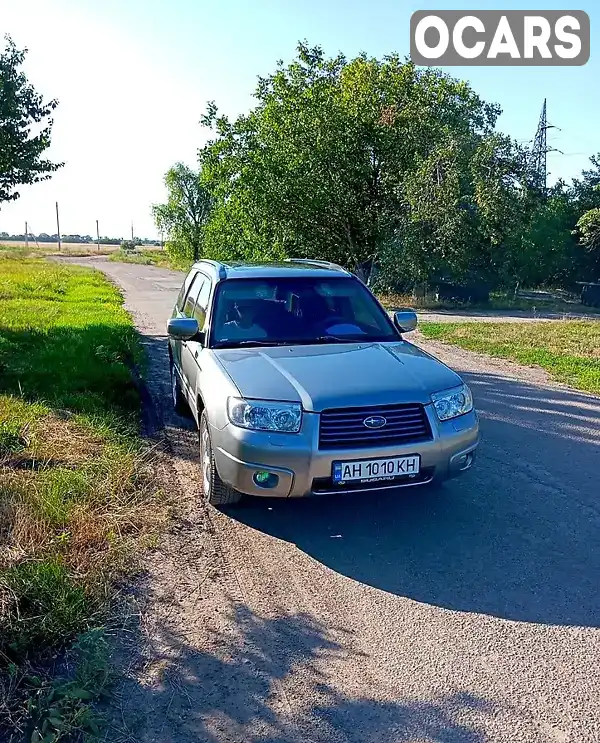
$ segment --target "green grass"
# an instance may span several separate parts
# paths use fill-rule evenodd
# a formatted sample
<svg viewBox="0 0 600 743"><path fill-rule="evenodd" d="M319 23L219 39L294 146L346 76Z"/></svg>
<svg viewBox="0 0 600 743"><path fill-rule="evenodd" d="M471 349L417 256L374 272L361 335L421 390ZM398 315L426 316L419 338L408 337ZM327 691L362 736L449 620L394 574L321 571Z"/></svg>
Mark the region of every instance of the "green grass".
<svg viewBox="0 0 600 743"><path fill-rule="evenodd" d="M12 665L0 689L7 690L3 697L13 699L26 696L26 716L10 709L0 709L12 723L7 731L11 738L2 738L10 743L15 740L37 743L57 743L61 741L91 741L107 740L102 735L103 720L93 704L106 696L113 678L109 648L100 628L81 633L65 655L65 665L72 669L68 679L57 675L52 678L32 672L26 673ZM19 696L16 691L26 692ZM22 723L26 718L26 728Z"/></svg>
<svg viewBox="0 0 600 743"><path fill-rule="evenodd" d="M526 323L490 323L484 322L468 323L423 323L418 327L426 338L443 341L466 349L516 361L525 365L538 366L548 371L553 378L580 390L600 394L600 322L596 321L560 321Z"/></svg>
<svg viewBox="0 0 600 743"><path fill-rule="evenodd" d="M139 249L133 252L119 250L110 255L109 260L119 262L147 265L153 265L174 270L188 271L191 266L191 262L185 259L171 257L167 251L163 250L149 250Z"/></svg>
<svg viewBox="0 0 600 743"><path fill-rule="evenodd" d="M140 398L131 376L131 366L144 364L139 341L118 291L100 273L77 267L66 267L32 259L13 260L0 257L0 738L3 716L9 718L11 728L30 725L32 712L24 706L23 694L30 694L27 669L68 648L75 638L104 620L114 579L132 566L132 559L145 539L151 539L165 513L157 502L149 458L139 437ZM46 676L34 695L50 694L57 684ZM80 701L68 708L84 716Z"/></svg>

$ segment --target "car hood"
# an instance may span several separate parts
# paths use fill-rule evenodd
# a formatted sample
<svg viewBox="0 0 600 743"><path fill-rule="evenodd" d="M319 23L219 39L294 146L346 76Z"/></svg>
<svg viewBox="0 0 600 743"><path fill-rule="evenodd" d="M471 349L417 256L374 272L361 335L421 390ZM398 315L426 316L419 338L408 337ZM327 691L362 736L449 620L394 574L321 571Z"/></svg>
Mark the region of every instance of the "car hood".
<svg viewBox="0 0 600 743"><path fill-rule="evenodd" d="M362 343L327 345L215 350L214 354L243 397L250 399L280 400L301 402L306 411L318 412L329 408L416 402L426 404L431 402L430 393L460 385L462 381L458 375L439 361L409 342L393 343Z"/></svg>

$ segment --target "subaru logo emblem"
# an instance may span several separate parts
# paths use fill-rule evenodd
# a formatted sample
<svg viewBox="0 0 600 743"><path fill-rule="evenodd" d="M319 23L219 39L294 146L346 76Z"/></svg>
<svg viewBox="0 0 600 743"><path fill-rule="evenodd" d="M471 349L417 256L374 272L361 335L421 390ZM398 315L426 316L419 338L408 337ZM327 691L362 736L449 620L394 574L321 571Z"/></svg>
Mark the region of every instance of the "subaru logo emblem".
<svg viewBox="0 0 600 743"><path fill-rule="evenodd" d="M388 421L382 416L371 416L363 420L364 426L370 429L376 429L384 427Z"/></svg>

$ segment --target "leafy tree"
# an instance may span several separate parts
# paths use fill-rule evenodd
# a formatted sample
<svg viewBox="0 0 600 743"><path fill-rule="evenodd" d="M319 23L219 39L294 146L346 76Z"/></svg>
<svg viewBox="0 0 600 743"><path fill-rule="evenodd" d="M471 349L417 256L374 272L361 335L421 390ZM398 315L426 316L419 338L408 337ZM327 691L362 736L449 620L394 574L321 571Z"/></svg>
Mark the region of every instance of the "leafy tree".
<svg viewBox="0 0 600 743"><path fill-rule="evenodd" d="M600 280L600 208L592 208L583 214L578 221L576 226L580 236L580 242L586 251L588 256L587 264L589 265L592 274L586 278L594 280Z"/></svg>
<svg viewBox="0 0 600 743"><path fill-rule="evenodd" d="M580 179L574 179L571 191L571 198L576 214L573 234L579 238L579 245L584 249L579 251L576 261L580 268L580 277L584 280L597 280L600 276L600 235L598 228L600 209L600 152L590 158L591 167L583 171Z"/></svg>
<svg viewBox="0 0 600 743"><path fill-rule="evenodd" d="M569 187L560 182L544 193L531 182L527 152L495 129L500 109L483 101L467 84L434 69L419 70L394 54L379 61L363 55L348 61L342 54L328 60L321 49L300 44L295 61L258 80L255 109L233 120L219 114L216 104L210 104L202 123L214 132L199 154L199 174L179 164L167 173L168 203L154 208L156 223L168 236L167 246L173 252L189 259L202 255L219 259L276 260L286 257L311 257L331 260L355 268L372 261L379 263L378 284L386 288L405 288L438 279L509 287L570 284L575 280L600 271L599 233L600 195L600 154L591 158L592 167Z"/></svg>
<svg viewBox="0 0 600 743"><path fill-rule="evenodd" d="M581 243L591 250L596 250L600 251L600 208L594 208L585 213L579 220L577 224L578 229L581 234Z"/></svg>
<svg viewBox="0 0 600 743"><path fill-rule="evenodd" d="M543 285L549 286L568 285L578 276L578 249L572 233L573 226L576 220L576 212L569 191L563 182L558 182L546 196L540 194L538 189L523 193L520 201L521 213L518 238L513 243L506 256L505 274L524 286L533 287Z"/></svg>
<svg viewBox="0 0 600 743"><path fill-rule="evenodd" d="M28 81L24 73L19 69L24 60L27 50L18 50L10 37L6 36L6 46L0 53L0 203L17 199L19 195L18 187L48 179L62 164L43 159L42 155L50 145L51 133L53 122L50 116L58 104L56 100L45 102Z"/></svg>
<svg viewBox="0 0 600 743"><path fill-rule="evenodd" d="M153 206L153 214L157 228L167 235L166 248L172 255L192 260L198 260L202 252L203 231L211 211L211 199L205 187L201 184L198 173L182 163L176 163L167 173L164 180L168 193L167 203Z"/></svg>
<svg viewBox="0 0 600 743"><path fill-rule="evenodd" d="M256 109L234 121L219 115L213 103L203 120L216 134L200 153L201 177L214 198L214 208L205 232L206 254L239 258L291 256L318 257L354 266L373 258L386 265L382 274L395 282L425 279L439 272L461 277L477 262L490 274L506 239L506 221L501 218L515 206L522 155L509 139L493 132L499 109L482 101L467 84L434 70L421 70L393 55L380 61L362 55L349 62L343 55L327 60L321 48L299 44L297 60L285 68L281 63L274 74L258 81Z"/></svg>
<svg viewBox="0 0 600 743"><path fill-rule="evenodd" d="M600 208L600 152L590 158L591 168L583 171L581 179L575 179L572 188L572 197L581 215L590 210L596 208Z"/></svg>

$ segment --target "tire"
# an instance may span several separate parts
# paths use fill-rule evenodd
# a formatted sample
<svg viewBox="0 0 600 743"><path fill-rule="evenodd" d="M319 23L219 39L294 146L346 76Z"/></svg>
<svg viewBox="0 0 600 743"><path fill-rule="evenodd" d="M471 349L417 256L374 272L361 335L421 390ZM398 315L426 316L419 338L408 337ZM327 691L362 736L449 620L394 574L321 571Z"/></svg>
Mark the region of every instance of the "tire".
<svg viewBox="0 0 600 743"><path fill-rule="evenodd" d="M204 500L214 506L220 507L238 504L242 498L242 494L224 483L218 474L213 453L208 422L206 412L203 410L200 420L199 428L200 450L200 459L201 465L203 494Z"/></svg>
<svg viewBox="0 0 600 743"><path fill-rule="evenodd" d="M170 366L171 384L171 393L173 408L177 414L183 417L189 417L190 413L190 409L181 389L180 383L173 363L172 361Z"/></svg>

